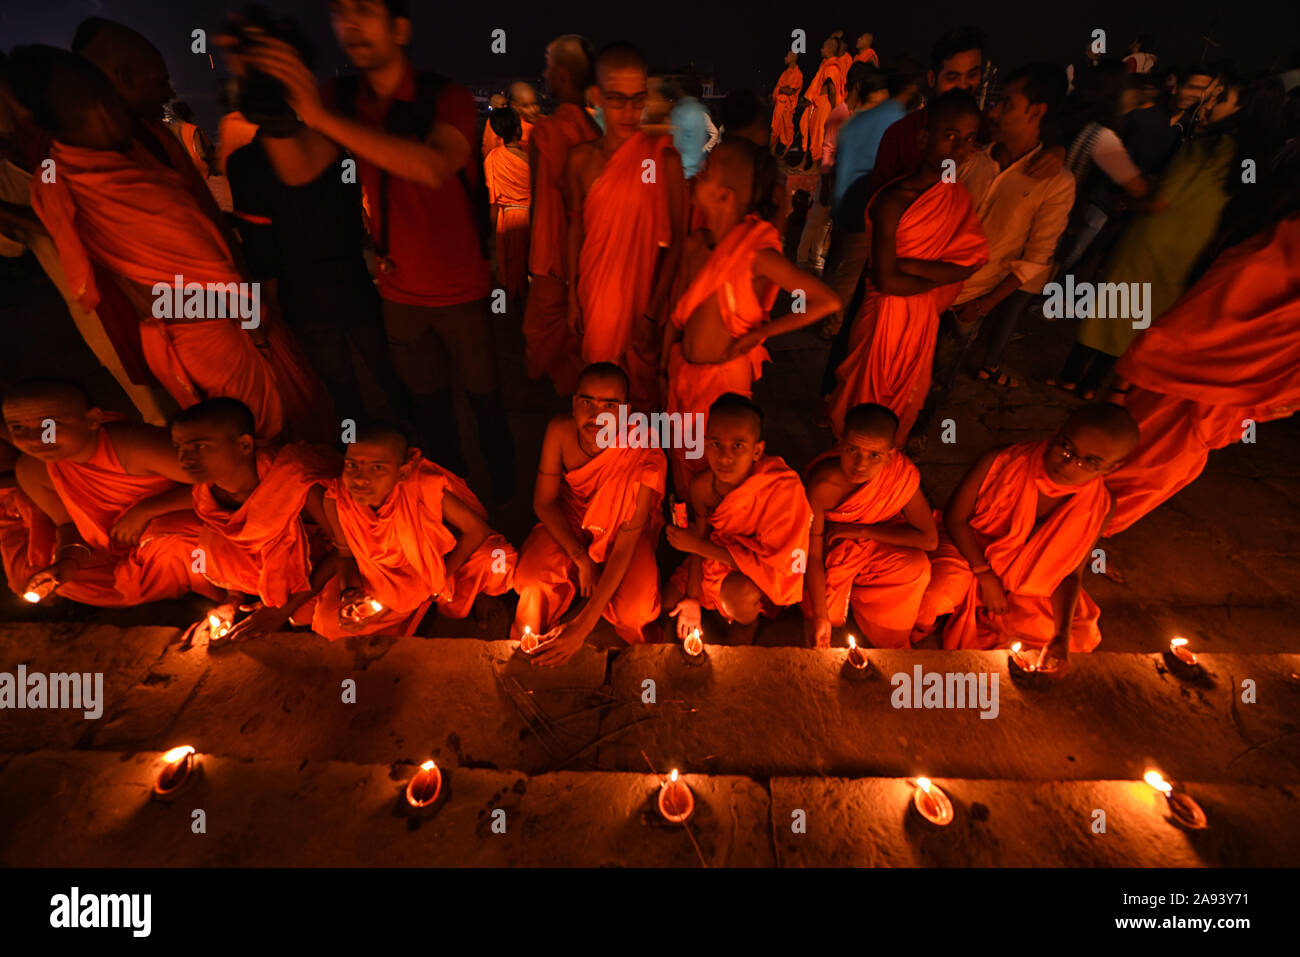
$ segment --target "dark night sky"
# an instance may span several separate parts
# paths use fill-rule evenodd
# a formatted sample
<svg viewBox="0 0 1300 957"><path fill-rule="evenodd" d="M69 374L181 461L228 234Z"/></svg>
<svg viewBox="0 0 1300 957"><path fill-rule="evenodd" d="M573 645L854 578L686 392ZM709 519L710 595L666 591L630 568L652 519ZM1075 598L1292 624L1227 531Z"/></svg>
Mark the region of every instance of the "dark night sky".
<svg viewBox="0 0 1300 957"><path fill-rule="evenodd" d="M1161 64L1200 58L1203 34L1210 28L1223 45L1213 52L1248 68L1273 66L1300 44L1300 5L1202 0L1087 3L1017 0L980 4L933 0L877 6L869 15L848 12L868 5L814 4L798 0L685 0L675 3L628 0L565 0L554 14L550 3L453 3L413 0L415 31L413 51L417 65L438 70L464 82L540 73L545 42L561 32L583 32L598 44L628 38L642 46L657 68L673 68L693 61L707 73L711 67L722 89L772 87L793 27L807 30L810 53L801 62L807 75L815 66L816 49L827 34L842 27L849 38L869 27L884 57L907 51L924 57L939 29L961 22L978 23L991 34L993 58L1004 71L1036 57L1064 62L1086 44L1093 28L1106 29L1109 52L1126 52L1127 42L1138 32L1152 32ZM216 76L205 57L190 54L190 30L200 26L214 33L226 11L241 5L210 0L29 0L21 5L6 2L0 14L0 34L5 48L27 41L67 46L78 21L93 14L120 20L148 35L166 56L177 91L194 105L204 122L213 122L212 93ZM325 0L277 0L267 5L304 22L322 50L320 72L328 73L343 62L330 34ZM507 54L489 53L489 31L499 27L507 31ZM630 11L649 11L638 22Z"/></svg>

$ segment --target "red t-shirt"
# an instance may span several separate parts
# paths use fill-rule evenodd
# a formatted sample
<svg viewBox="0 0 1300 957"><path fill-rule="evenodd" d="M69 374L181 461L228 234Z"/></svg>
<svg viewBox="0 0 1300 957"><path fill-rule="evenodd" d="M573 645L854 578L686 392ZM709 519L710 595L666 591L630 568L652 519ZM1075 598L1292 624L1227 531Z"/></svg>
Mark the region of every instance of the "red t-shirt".
<svg viewBox="0 0 1300 957"><path fill-rule="evenodd" d="M436 189L389 174L388 181L388 208L393 214L388 229L388 257L396 267L391 272L377 274L378 288L382 298L404 304L434 307L462 304L486 297L491 290L490 264L483 258L467 192L457 176ZM472 150L465 169L472 184L480 178L480 155L472 148L477 145L477 108L469 89L449 83L440 93L436 107L437 122L450 124L463 133ZM381 169L365 159L356 160L372 228L379 237L385 212L379 205ZM356 97L356 120L380 128L390 102L377 102L363 76ZM416 93L416 72L410 64L393 100L413 101ZM322 92L327 103L334 103L332 81Z"/></svg>

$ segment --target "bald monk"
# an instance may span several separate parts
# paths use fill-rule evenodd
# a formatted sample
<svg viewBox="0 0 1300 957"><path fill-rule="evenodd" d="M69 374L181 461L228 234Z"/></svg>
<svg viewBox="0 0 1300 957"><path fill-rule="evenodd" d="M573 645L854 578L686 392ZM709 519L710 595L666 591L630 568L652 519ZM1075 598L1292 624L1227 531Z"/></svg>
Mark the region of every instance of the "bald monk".
<svg viewBox="0 0 1300 957"><path fill-rule="evenodd" d="M647 136L638 129L648 92L646 62L638 50L625 43L608 46L596 60L596 95L603 110L606 131L599 139L571 147L567 165L570 275L569 314L571 328L582 335L583 362L615 362L629 375L631 405L642 410L658 404L656 374L663 315L681 256L685 217L685 185L681 161L668 135Z"/></svg>
<svg viewBox="0 0 1300 957"><path fill-rule="evenodd" d="M143 354L152 373L182 409L210 396L233 396L256 411L258 438L274 438L291 423L303 435L333 420L322 387L284 326L267 313L256 286L244 282L220 229L203 213L178 176L130 136L130 121L116 92L92 65L62 50L26 47L14 52L13 64L47 81L32 93L40 116L56 137L50 153L58 171L52 182L41 176L32 179L32 204L54 241L67 280L83 309L94 309L101 299L92 263L112 274L138 320ZM183 283L219 290L226 317L209 315L208 296L188 298L177 316L173 289L178 275Z"/></svg>
<svg viewBox="0 0 1300 957"><path fill-rule="evenodd" d="M669 527L665 533L671 546L689 556L671 577L666 596L681 639L700 627L701 608L717 610L729 624L732 644L752 644L761 614L773 616L778 608L800 602L807 563L812 513L799 476L779 457L765 456L761 410L746 397L729 393L718 398L710 408L704 441L709 470L694 477L687 496L694 518L689 528Z"/></svg>
<svg viewBox="0 0 1300 957"><path fill-rule="evenodd" d="M954 299L962 282L988 260L988 245L968 192L958 182L944 179L944 171L958 167L974 145L981 115L973 98L960 90L943 94L929 106L925 153L918 168L881 190L867 207L873 242L869 285L852 328L848 356L837 370L837 386L829 403L834 434L842 436L845 413L853 406L867 401L889 407L900 419L898 442L904 442L927 394L940 315Z"/></svg>
<svg viewBox="0 0 1300 957"><path fill-rule="evenodd" d="M503 144L498 134L492 128L490 122L485 122L481 147L482 156L488 155L492 150ZM489 99L489 121L493 112L507 108L508 101L504 93L492 93Z"/></svg>
<svg viewBox="0 0 1300 957"><path fill-rule="evenodd" d="M1104 534L1120 533L1200 476L1211 451L1242 440L1251 424L1291 416L1300 405L1300 244L1300 214L1292 214L1248 240L1226 250L1188 292L1139 336L1118 364L1115 390L1140 427L1142 439L1120 468L1106 479L1116 498L1116 510Z"/></svg>
<svg viewBox="0 0 1300 957"><path fill-rule="evenodd" d="M522 302L528 291L527 273L529 241L530 175L527 152L521 143L520 120L514 111L506 110L493 113L488 121L504 142L484 158L485 179L495 219L497 277L512 301Z"/></svg>
<svg viewBox="0 0 1300 957"><path fill-rule="evenodd" d="M335 554L313 563L308 533L301 516L305 510L318 529L326 528L322 489L314 488L340 474L337 452L301 443L277 449L255 448L253 414L237 400L216 397L181 412L172 423L172 439L182 472L192 484L193 509L203 524L199 539L209 581L225 590L225 601L211 613L230 631L223 636L208 633L206 620L197 624L196 635L206 634L212 646L257 637L280 629L287 623L303 625L311 621L312 609L308 604L337 570ZM236 623L239 611L251 612Z"/></svg>
<svg viewBox="0 0 1300 957"><path fill-rule="evenodd" d="M601 445L602 415L618 416L620 407L627 405L628 385L625 373L611 362L589 365L580 375L570 413L553 417L544 436L533 505L540 521L524 543L514 579L519 601L510 637L520 640L526 628L543 639L535 659L539 665L557 665L573 657L602 616L622 640L633 645L651 640L648 631L660 612L659 576L654 553L662 521L659 507L664 494L667 466L663 453L657 449ZM576 597L587 599L575 617L561 620Z"/></svg>
<svg viewBox="0 0 1300 957"><path fill-rule="evenodd" d="M312 625L314 632L332 640L354 634L413 635L429 607L436 603L440 613L450 618L466 618L479 595L499 596L511 589L517 554L507 540L488 526L486 510L461 478L424 458L400 430L380 424L358 429L355 442L348 444L341 474L324 484L324 511L339 557L339 568L317 600Z"/></svg>
<svg viewBox="0 0 1300 957"><path fill-rule="evenodd" d="M532 131L540 115L540 106L538 102L536 90L529 83L522 81L516 81L511 84L509 91L509 104L511 108L519 118L521 123L521 144L526 151L530 145Z"/></svg>
<svg viewBox="0 0 1300 957"><path fill-rule="evenodd" d="M776 211L772 199L778 175L775 162L767 151L747 140L727 139L714 149L694 188L695 204L707 225L688 236L682 277L690 281L672 308L671 321L665 325L660 365L667 375L667 411L704 418L713 402L726 392L749 396L769 355L763 343L770 338L802 328L839 308L840 300L828 286L784 257L779 236L769 219ZM671 455L675 487L684 495L692 477L709 468L702 459L687 459L685 448L675 447ZM806 311L768 319L779 289L804 292Z"/></svg>
<svg viewBox="0 0 1300 957"><path fill-rule="evenodd" d="M856 41L856 53L853 58L853 62L867 62L879 68L880 64L878 56L874 48L874 35L868 31L859 35Z"/></svg>
<svg viewBox="0 0 1300 957"><path fill-rule="evenodd" d="M34 593L43 598L52 592L79 602L104 607L120 607L179 597L193 590L212 595L216 593L192 567L200 529L189 498L189 489L175 459L166 429L124 421L95 407L80 387L55 380L33 380L6 390L3 406L5 425L15 446L24 454L15 463L15 474L21 490L48 520L48 526L25 516L29 539L26 580L13 576L17 565L10 566L10 587L19 594Z"/></svg>
<svg viewBox="0 0 1300 957"><path fill-rule="evenodd" d="M558 105L553 115L537 117L529 150L532 201L528 267L531 277L523 324L527 376L535 380L548 375L558 395L572 395L582 366L580 338L568 325L569 290L568 241L569 220L566 205L566 169L570 150L576 144L597 139L602 131L584 107L594 59L587 40L577 35L564 35L551 42L546 49L545 81Z"/></svg>
<svg viewBox="0 0 1300 957"><path fill-rule="evenodd" d="M808 104L800 118L801 141L804 152L803 169L810 169L815 162L820 162L826 125L829 115L836 105L843 100L842 88L844 68L839 56L839 41L834 35L823 42L821 50L822 59L818 69L804 94L804 101Z"/></svg>
<svg viewBox="0 0 1300 957"><path fill-rule="evenodd" d="M785 56L785 68L781 74L773 91L773 109L771 125L772 138L776 155L781 156L792 146L794 134L794 117L800 92L803 87L803 75L798 65L798 54L790 49Z"/></svg>
<svg viewBox="0 0 1300 957"><path fill-rule="evenodd" d="M884 406L863 403L846 414L845 431L835 449L813 461L808 470L808 497L813 513L807 576L802 605L812 646L830 647L832 630L845 624L850 606L863 636L876 647L906 648L930 577L930 560L927 554L938 546L938 533L930 504L920 487L919 469L895 446L898 418Z"/></svg>
<svg viewBox="0 0 1300 957"><path fill-rule="evenodd" d="M1069 653L1092 651L1101 640L1098 605L1082 590L1082 575L1114 504L1104 480L1134 448L1140 436L1134 419L1120 406L1098 403L1077 408L1051 440L1020 443L988 451L977 460L955 490L944 511L940 546L932 555L932 579L921 602L914 638L918 640L933 631L938 616L951 614L942 634L942 647L988 649L1010 646L1015 641L1040 650L1039 669L1049 671L1065 666Z"/></svg>

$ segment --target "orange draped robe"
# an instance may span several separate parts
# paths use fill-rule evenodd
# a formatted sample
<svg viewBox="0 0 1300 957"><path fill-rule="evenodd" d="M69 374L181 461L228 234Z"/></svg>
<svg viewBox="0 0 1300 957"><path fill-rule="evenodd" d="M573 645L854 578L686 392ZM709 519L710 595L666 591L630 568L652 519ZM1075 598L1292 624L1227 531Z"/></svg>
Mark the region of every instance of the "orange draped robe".
<svg viewBox="0 0 1300 957"><path fill-rule="evenodd" d="M492 532L452 576L448 576L444 558L458 544L455 535L443 521L443 498L450 493L486 522L489 514L462 479L428 460L419 459L411 475L396 485L384 503L376 510L356 503L339 477L326 482L326 498L334 500L342 533L361 574L366 594L385 608L358 627L344 629L339 625L340 583L337 575L325 586L317 602L312 625L314 632L332 640L356 634L413 635L431 604L437 600L440 612L454 619L467 617L478 594L499 595L511 589L518 554L502 534Z"/></svg>
<svg viewBox="0 0 1300 957"><path fill-rule="evenodd" d="M527 274L529 247L530 170L527 161L504 146L493 150L485 159L485 178L491 204L495 212L496 250L498 278L511 297L522 295L527 289Z"/></svg>
<svg viewBox="0 0 1300 957"><path fill-rule="evenodd" d="M660 610L659 574L654 551L663 522L660 506L665 489L667 462L661 450L611 447L602 451L589 462L563 475L559 502L574 534L587 543L587 555L599 566L605 562L621 527L634 517L640 487L648 486L653 494L651 516L635 546L628 569L603 614L623 640L631 644L647 642L646 627L657 620ZM514 580L519 599L517 619L527 616L540 622L539 633L544 633L558 623L578 593L577 567L540 522L531 532L521 550ZM518 641L522 634L516 625L511 637Z"/></svg>
<svg viewBox="0 0 1300 957"><path fill-rule="evenodd" d="M27 582L33 574L52 564L55 550L55 528L46 514L38 508L20 488L15 486L0 489L0 552L8 585L15 595L23 595Z"/></svg>
<svg viewBox="0 0 1300 957"><path fill-rule="evenodd" d="M568 327L568 278L567 263L568 219L564 191L564 178L569 151L574 145L596 139L601 132L581 107L563 102L552 116L540 116L534 126L529 154L533 183L528 269L532 277L523 323L527 376L536 380L547 374L559 395L573 394L582 365L579 338Z"/></svg>
<svg viewBox="0 0 1300 957"><path fill-rule="evenodd" d="M707 558L702 559L701 606L720 611L722 583L735 570L753 582L765 596L765 613L774 614L776 608L800 602L802 595L813 514L799 476L780 457L766 456L758 461L748 478L726 495L708 516L709 538L714 544L726 549L736 563L735 567ZM689 558L672 576L673 585L684 593L688 572Z"/></svg>
<svg viewBox="0 0 1300 957"><path fill-rule="evenodd" d="M871 402L889 407L900 419L896 443L903 445L929 390L940 313L946 310L962 287L958 282L910 296L883 295L872 288L868 280L867 292L853 327L848 356L837 370L838 385L831 399L831 420L836 437L842 435L845 413L856 404ZM896 234L897 257L951 262L963 265L981 265L988 261L988 245L967 190L959 184L940 181L923 193L901 215Z"/></svg>
<svg viewBox="0 0 1300 957"><path fill-rule="evenodd" d="M846 51L838 57L840 67L838 76L836 80L838 97L837 104L846 102L847 94L847 74L854 61L854 56Z"/></svg>
<svg viewBox="0 0 1300 957"><path fill-rule="evenodd" d="M806 108L800 118L800 126L804 155L813 157L814 162L820 162L827 120L833 107L823 88L828 80L832 82L841 102L843 101L844 72L843 65L838 57L830 57L823 60L803 96L813 105Z"/></svg>
<svg viewBox="0 0 1300 957"><path fill-rule="evenodd" d="M58 171L54 183L32 178L32 204L54 241L69 284L84 309L93 310L99 301L92 262L146 290L161 282L170 288L179 274L183 283L237 283L242 280L222 232L190 192L183 176L160 162L137 141L130 155L54 143L50 153ZM286 329L269 315L265 301L259 317L269 342L264 356L236 318L161 320L151 315L139 316L141 344L148 368L183 409L214 395L237 398L255 414L258 438L273 438L288 422L307 435L321 418L333 423L324 390Z"/></svg>
<svg viewBox="0 0 1300 957"><path fill-rule="evenodd" d="M853 59L852 63L863 62L872 63L879 67L879 60L876 51L872 48L868 48L867 50L859 52Z"/></svg>
<svg viewBox="0 0 1300 957"><path fill-rule="evenodd" d="M1211 451L1243 439L1247 418L1257 423L1291 415L1300 405L1300 246L1299 213L1221 254L1200 281L1138 337L1117 366L1117 373L1134 384L1124 403L1140 425L1141 439L1137 447L1106 480L1116 498L1116 510L1105 532L1108 536L1124 530L1200 476Z"/></svg>
<svg viewBox="0 0 1300 957"><path fill-rule="evenodd" d="M779 92L781 87L791 88L797 91L802 90L803 78L802 71L796 66L787 67L781 74L773 91L773 112L771 125L772 137L778 143L787 148L792 145L794 136L794 117L799 96L798 92L791 94L783 94Z"/></svg>
<svg viewBox="0 0 1300 957"><path fill-rule="evenodd" d="M909 648L910 636L931 575L929 555L919 549L888 544L868 539L840 540L824 549L828 612L833 625L844 624L851 603L854 617L866 638L876 647ZM919 469L904 455L897 451L878 475L849 494L842 502L825 512L825 521L866 525L907 523L901 512L920 487ZM807 475L821 462L839 454L830 451L809 464ZM812 614L811 596L805 592L802 604L806 617Z"/></svg>
<svg viewBox="0 0 1300 957"><path fill-rule="evenodd" d="M952 613L943 633L943 647L985 649L1008 647L1017 640L1034 649L1048 645L1056 630L1050 597L1089 555L1114 500L1100 476L1083 486L1063 487L1049 479L1043 460L1050 444L1047 440L1014 444L997 455L981 485L969 524L986 559L1002 583L1007 599L1007 611L999 616L985 613L977 579L940 523L940 545L932 555L931 582L923 598L917 621L929 625L940 615ZM1069 646L1072 652L1092 651L1102 639L1097 623L1101 610L1085 591L1080 590L1071 624ZM1038 493L1065 499L1035 528Z"/></svg>
<svg viewBox="0 0 1300 957"><path fill-rule="evenodd" d="M753 259L761 249L782 250L775 226L751 213L722 238L675 304L670 320L679 328L684 328L697 308L711 297L716 297L722 320L730 335L737 340L766 321L779 290L775 284L765 281L762 299L754 291ZM706 415L714 400L728 392L751 396L754 382L761 376L762 363L770 359L768 351L761 345L725 363L697 364L685 360L680 341L674 344L669 358L667 410L671 413ZM675 486L683 493L691 478L708 467L703 457L688 460L685 448L673 448L671 455Z"/></svg>
<svg viewBox="0 0 1300 957"><path fill-rule="evenodd" d="M199 537L199 548L204 552L207 578L219 587L257 596L267 607L282 607L292 595L310 589L311 551L307 532L300 515L312 486L330 480L341 472L341 462L336 452L297 442L278 450L260 450L255 454L259 481L246 501L233 511L220 507L206 483L193 486L194 510L204 525ZM308 602L294 617L295 624L310 621L312 602Z"/></svg>
<svg viewBox="0 0 1300 957"><path fill-rule="evenodd" d="M584 364L607 361L621 365L631 381L630 404L642 410L650 407L656 392L659 328L646 319L661 249L672 241L668 191L663 179L663 156L673 146L670 135L650 136L639 131L619 147L590 187L584 203L584 238L580 254L578 292L584 327L581 352ZM647 182L646 160L654 160L655 182Z"/></svg>

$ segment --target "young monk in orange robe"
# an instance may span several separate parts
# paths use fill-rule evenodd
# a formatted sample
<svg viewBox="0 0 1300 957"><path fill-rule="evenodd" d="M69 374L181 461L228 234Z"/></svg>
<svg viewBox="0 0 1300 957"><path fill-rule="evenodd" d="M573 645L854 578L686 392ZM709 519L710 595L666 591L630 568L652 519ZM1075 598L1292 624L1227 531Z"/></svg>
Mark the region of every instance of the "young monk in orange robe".
<svg viewBox="0 0 1300 957"><path fill-rule="evenodd" d="M568 326L568 217L565 193L565 173L570 150L576 144L597 139L602 132L584 108L592 65L585 39L567 34L547 45L545 79L558 105L553 115L537 117L529 149L529 162L532 179L532 216L528 266L531 278L523 323L526 371L531 380L549 376L558 394L572 395L581 368L580 339Z"/></svg>
<svg viewBox="0 0 1300 957"><path fill-rule="evenodd" d="M839 43L835 37L829 37L821 48L822 62L804 94L804 99L808 104L800 118L801 141L805 157L802 166L807 169L820 162L827 120L835 105L843 100L844 66L839 57Z"/></svg>
<svg viewBox="0 0 1300 957"><path fill-rule="evenodd" d="M942 94L929 106L926 151L920 167L881 190L868 206L872 243L870 283L852 330L848 356L837 371L838 385L830 400L831 422L836 435L842 434L845 412L863 401L887 406L900 418L899 445L905 441L927 395L940 315L957 295L962 282L988 260L988 245L967 190L955 181L955 170L975 142L980 115L974 99L960 90Z"/></svg>
<svg viewBox="0 0 1300 957"><path fill-rule="evenodd" d="M665 326L660 368L667 371L667 408L670 413L698 416L702 427L705 414L716 399L728 392L748 397L769 355L763 344L767 339L807 326L841 307L839 297L819 279L785 259L777 231L765 217L776 212L771 203L778 172L768 151L746 140L727 139L714 149L694 188L696 208L702 213L706 224L688 237L682 279L690 279ZM687 449L675 445L670 456L676 489L684 495L692 477L708 469L702 458L687 458ZM802 311L766 321L779 289L802 292Z"/></svg>
<svg viewBox="0 0 1300 957"><path fill-rule="evenodd" d="M203 212L177 172L129 137L130 121L106 79L76 57L52 51L51 71L58 79L45 94L56 141L50 152L57 173L52 182L39 176L32 179L32 204L54 241L68 282L84 309L94 309L100 298L91 263L98 264L114 275L139 318L142 350L150 370L182 408L211 396L234 396L256 411L259 438L275 437L291 422L299 434L312 434L322 421L333 423L322 387L285 327L270 315L270 302L260 300L257 318L221 318L207 315L206 301L199 316L175 315L172 287L179 275L183 284L238 284L243 280L220 228ZM240 292L242 306L252 313L251 287ZM165 305L173 315L159 315Z"/></svg>
<svg viewBox="0 0 1300 957"><path fill-rule="evenodd" d="M771 125L772 139L779 155L792 147L794 134L794 117L799 95L803 85L803 75L798 65L798 54L791 50L785 56L785 68L778 80L773 92L773 112Z"/></svg>
<svg viewBox="0 0 1300 957"><path fill-rule="evenodd" d="M487 524L487 511L460 477L423 458L400 431L382 425L361 429L347 448L342 474L325 484L324 511L340 558L338 573L321 592L313 617L313 631L331 640L355 634L413 635L429 607L436 602L441 613L456 619L467 617L478 595L499 595L511 589L517 556L514 547Z"/></svg>
<svg viewBox="0 0 1300 957"><path fill-rule="evenodd" d="M729 393L716 400L710 410L706 430L706 454L710 470L695 477L688 493L695 520L689 528L669 527L666 533L670 545L689 556L671 577L668 596L679 637L684 638L700 626L701 608L716 609L730 624L731 643L751 645L761 614L774 615L777 608L797 603L802 597L812 515L800 477L778 457L764 456L761 410L745 397Z"/></svg>
<svg viewBox="0 0 1300 957"><path fill-rule="evenodd" d="M661 450L602 444L602 427L627 404L627 378L618 366L604 362L587 367L580 376L571 412L551 420L544 438L534 500L539 522L523 545L514 579L519 601L511 635L520 640L526 628L543 639L536 656L537 664L560 664L575 654L602 616L612 624L617 635L631 645L649 640L647 629L658 617L660 608L659 578L654 552L662 521L659 508L665 489L667 465ZM562 617L578 595L587 600L575 617L561 623Z"/></svg>
<svg viewBox="0 0 1300 957"><path fill-rule="evenodd" d="M1075 410L1052 439L990 450L980 457L964 477L944 510L942 543L932 555L932 580L923 598L914 636L919 639L932 631L939 616L952 613L943 632L943 647L991 649L1019 643L1042 649L1039 668L1048 671L1063 666L1070 652L1091 651L1101 640L1098 605L1082 590L1082 575L1100 533L1114 506L1104 479L1138 443L1137 423L1120 406L1094 403Z"/></svg>
<svg viewBox="0 0 1300 957"><path fill-rule="evenodd" d="M504 144L501 138L493 128L490 122L491 115L498 110L506 109L508 101L504 93L493 93L489 99L489 121L484 123L483 134L481 144L481 154L484 158L494 149Z"/></svg>
<svg viewBox="0 0 1300 957"><path fill-rule="evenodd" d="M108 607L130 606L198 591L211 595L216 593L191 567L200 529L165 429L126 421L95 408L77 386L50 380L24 383L7 391L3 407L6 426L15 445L25 454L16 462L15 475L24 493L44 514L48 522L35 522L19 501L10 503L14 545L21 541L20 524L27 526L27 576L20 579L18 561L8 564L11 588L21 594L32 592L43 597L52 591L82 603Z"/></svg>
<svg viewBox="0 0 1300 957"><path fill-rule="evenodd" d="M830 648L832 629L845 625L850 604L861 633L876 647L909 648L911 632L930 577L930 560L927 553L938 546L938 533L930 505L920 487L920 472L895 445L898 418L884 406L866 404L853 407L846 416L845 431L836 448L813 461L808 470L808 497L813 513L808 569L802 604L812 646Z"/></svg>
<svg viewBox="0 0 1300 957"><path fill-rule="evenodd" d="M1211 451L1241 440L1248 425L1292 415L1300 405L1300 264L1300 214L1295 214L1221 254L1202 278L1172 307L1139 336L1117 366L1117 375L1132 385L1117 383L1124 405L1138 422L1142 437L1137 447L1106 481L1116 498L1116 510L1104 534L1121 532L1200 476Z"/></svg>
<svg viewBox="0 0 1300 957"><path fill-rule="evenodd" d="M597 95L604 110L605 132L597 141L574 145L569 154L567 169L569 208L570 325L581 334L583 362L616 362L629 374L631 404L641 410L658 405L656 373L663 314L681 256L686 193L680 158L667 135L648 136L637 129L649 90L646 61L636 49L619 43L604 50L596 61Z"/></svg>
<svg viewBox="0 0 1300 957"><path fill-rule="evenodd" d="M521 302L528 291L527 273L529 244L530 174L527 153L520 144L520 122L514 111L499 111L489 119L505 143L494 150L484 159L485 179L495 219L497 277L512 301Z"/></svg>
<svg viewBox="0 0 1300 957"><path fill-rule="evenodd" d="M299 442L276 450L255 449L251 412L231 398L209 399L182 412L172 424L172 437L182 471L193 484L194 510L203 524L199 539L209 581L226 590L226 601L211 613L228 628L227 641L256 637L280 629L285 623L306 624L312 619L311 601L337 570L336 555L330 554L313 566L312 548L301 515L305 509L317 528L327 528L323 507L323 489L315 487L340 474L339 456L333 451ZM252 613L235 624L237 609ZM207 622L198 625L198 634L207 632ZM221 637L208 633L209 642Z"/></svg>

